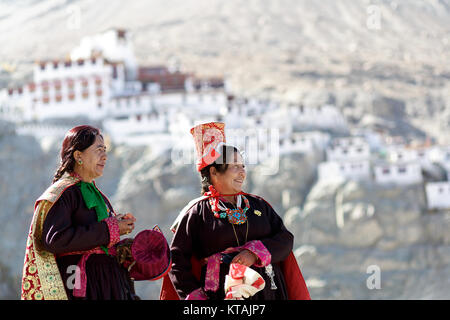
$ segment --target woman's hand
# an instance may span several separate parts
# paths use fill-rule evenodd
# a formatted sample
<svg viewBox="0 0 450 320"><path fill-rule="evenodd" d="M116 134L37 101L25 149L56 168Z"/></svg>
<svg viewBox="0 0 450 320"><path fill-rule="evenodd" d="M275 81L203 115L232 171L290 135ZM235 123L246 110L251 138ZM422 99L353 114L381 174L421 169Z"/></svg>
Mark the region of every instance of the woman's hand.
<svg viewBox="0 0 450 320"><path fill-rule="evenodd" d="M132 232L135 226L134 225L135 220L136 222L136 218L130 213L126 213L128 214L120 214L116 215L116 219L118 220L119 231L120 235L128 234L128 233Z"/></svg>
<svg viewBox="0 0 450 320"><path fill-rule="evenodd" d="M246 249L244 249L238 254L234 257L231 263L236 263L249 267L256 263L258 258L255 254L250 251Z"/></svg>

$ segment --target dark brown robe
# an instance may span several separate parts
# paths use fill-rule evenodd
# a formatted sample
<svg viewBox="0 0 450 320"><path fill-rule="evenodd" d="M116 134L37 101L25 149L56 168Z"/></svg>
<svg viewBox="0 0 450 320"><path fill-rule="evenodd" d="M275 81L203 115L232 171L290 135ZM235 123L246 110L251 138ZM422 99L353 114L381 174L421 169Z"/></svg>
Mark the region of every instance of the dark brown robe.
<svg viewBox="0 0 450 320"><path fill-rule="evenodd" d="M225 219L214 217L208 200L204 199L198 202L188 210L180 222L171 244L172 262L172 269L169 275L171 281L181 299L185 299L188 294L204 285L206 270L206 265L202 266L200 281L198 281L192 272L191 257L201 260L216 253L221 252L230 247L238 247L237 235L240 246L244 245L247 231L247 224L235 225L236 236L233 230L233 226ZM282 220L269 204L259 197L251 195L246 195L251 208L247 211L248 231L247 241L260 240L271 254L271 261L275 275L274 279L277 289L272 291L269 277L265 272L265 268L251 267L263 277L266 282L265 288L253 296L248 300L284 300L288 299L285 281L280 264L292 251L294 237L285 227ZM207 291L208 299L223 300L225 296L224 287L225 276L229 271L229 263L221 263L219 289L215 292ZM227 207L233 208L232 203L224 202ZM255 214L255 210L259 210L261 215Z"/></svg>
<svg viewBox="0 0 450 320"><path fill-rule="evenodd" d="M74 185L66 189L49 211L43 225L43 243L44 249L56 255L56 261L69 299L81 299L73 296L73 291L70 287L74 277L74 269L83 255L77 255L57 256L61 254L71 252L89 250L109 243L110 239L109 231L106 223L102 221L98 222L95 209L88 209L85 204L79 186ZM91 254L86 263L87 288L85 300L130 300L134 298L134 287L132 282L129 278L128 271L119 264L114 257L103 254ZM108 199L104 198L110 212L110 217L113 209Z"/></svg>

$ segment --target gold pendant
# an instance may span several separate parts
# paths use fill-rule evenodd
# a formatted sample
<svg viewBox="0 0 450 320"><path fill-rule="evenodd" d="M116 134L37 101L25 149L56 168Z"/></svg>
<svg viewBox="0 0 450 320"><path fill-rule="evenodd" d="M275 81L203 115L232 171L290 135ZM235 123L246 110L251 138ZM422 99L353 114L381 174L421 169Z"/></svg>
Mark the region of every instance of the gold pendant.
<svg viewBox="0 0 450 320"><path fill-rule="evenodd" d="M258 210L254 210L254 214L258 215L256 216L261 216L262 213Z"/></svg>

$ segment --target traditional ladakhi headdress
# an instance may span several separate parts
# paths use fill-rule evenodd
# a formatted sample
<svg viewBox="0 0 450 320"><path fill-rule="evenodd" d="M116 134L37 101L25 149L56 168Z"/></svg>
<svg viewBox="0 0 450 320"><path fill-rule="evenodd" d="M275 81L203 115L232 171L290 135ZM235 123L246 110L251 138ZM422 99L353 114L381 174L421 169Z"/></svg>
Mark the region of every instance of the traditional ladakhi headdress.
<svg viewBox="0 0 450 320"><path fill-rule="evenodd" d="M211 122L209 123L201 124L194 127L189 131L193 136L195 144L197 155L197 169L199 172L205 167L211 164L221 156L222 152L222 147L226 141L224 132L225 124L220 122Z"/></svg>

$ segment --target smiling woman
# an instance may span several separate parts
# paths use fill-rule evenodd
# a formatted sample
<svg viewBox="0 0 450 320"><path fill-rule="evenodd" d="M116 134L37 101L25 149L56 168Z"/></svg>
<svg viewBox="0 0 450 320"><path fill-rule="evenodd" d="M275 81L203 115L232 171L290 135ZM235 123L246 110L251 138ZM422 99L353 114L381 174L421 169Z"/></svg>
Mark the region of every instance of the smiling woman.
<svg viewBox="0 0 450 320"><path fill-rule="evenodd" d="M201 169L200 174L202 178L202 194L209 191L209 187L214 184L217 190L221 190L225 194L233 194L241 191L246 177L245 165L242 157L237 148L232 146L223 145L221 152L224 156L219 160Z"/></svg>
<svg viewBox="0 0 450 320"><path fill-rule="evenodd" d="M237 148L225 144L224 123L207 123L190 129L194 137L198 156L197 170L200 171L203 197L192 200L181 212L172 227L174 234L171 246L173 263L171 272L164 278L160 299L212 300L235 299L265 300L310 299L309 294L297 263L292 253L293 235L285 227L282 220L270 205L261 197L243 192L242 188L246 178L246 171L243 158Z"/></svg>
<svg viewBox="0 0 450 320"><path fill-rule="evenodd" d="M131 214L123 215L116 215L108 199L97 187L94 180L102 175L107 160L106 147L102 136L97 128L85 125L69 130L62 143L60 165L54 176L53 183L37 200L28 238L22 280L22 299L111 299L124 300L135 299L134 287L127 270L114 258L115 246L119 241L121 235L130 233L134 228L135 219Z"/></svg>

